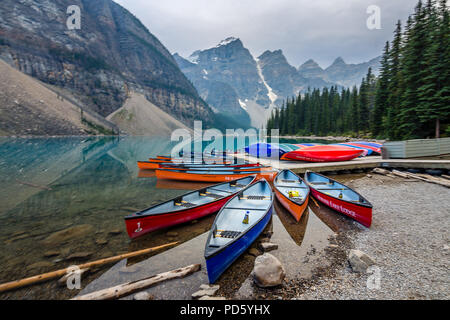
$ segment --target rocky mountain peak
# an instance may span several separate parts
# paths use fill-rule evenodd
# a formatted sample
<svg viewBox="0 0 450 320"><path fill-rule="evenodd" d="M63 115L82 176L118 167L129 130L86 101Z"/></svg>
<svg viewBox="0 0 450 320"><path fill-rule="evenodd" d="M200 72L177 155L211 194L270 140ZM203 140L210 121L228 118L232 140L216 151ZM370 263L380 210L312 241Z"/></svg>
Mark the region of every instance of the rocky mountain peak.
<svg viewBox="0 0 450 320"><path fill-rule="evenodd" d="M242 41L238 38L234 37L228 37L220 42L215 48L218 48L223 46L227 46L231 44L238 45L242 46L243 47Z"/></svg>
<svg viewBox="0 0 450 320"><path fill-rule="evenodd" d="M316 63L313 59L309 59L309 60L302 64L298 69L299 74L306 78L325 78L324 74L324 70L319 66L317 62Z"/></svg>
<svg viewBox="0 0 450 320"><path fill-rule="evenodd" d="M318 69L323 70L315 60L311 59L309 59L298 68L299 71L301 72L305 70Z"/></svg>
<svg viewBox="0 0 450 320"><path fill-rule="evenodd" d="M283 53L284 52L280 49L276 50L273 51L267 50L262 54L261 54L259 58L262 58L270 56L284 56Z"/></svg>
<svg viewBox="0 0 450 320"><path fill-rule="evenodd" d="M286 58L284 55L282 50L280 49L278 50L272 51L268 50L266 51L258 57L258 60L262 62L263 63L269 62L273 63L275 62L288 63Z"/></svg>
<svg viewBox="0 0 450 320"><path fill-rule="evenodd" d="M329 68L335 66L342 66L346 65L346 64L342 57L338 57L338 59L337 57Z"/></svg>

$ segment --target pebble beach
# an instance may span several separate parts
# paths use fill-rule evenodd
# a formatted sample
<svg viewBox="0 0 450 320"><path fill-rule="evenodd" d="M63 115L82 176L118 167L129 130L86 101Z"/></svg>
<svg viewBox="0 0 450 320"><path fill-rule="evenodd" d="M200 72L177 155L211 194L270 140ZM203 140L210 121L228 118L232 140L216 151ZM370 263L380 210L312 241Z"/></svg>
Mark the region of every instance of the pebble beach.
<svg viewBox="0 0 450 320"><path fill-rule="evenodd" d="M312 285L290 299L394 299L398 300L425 299L435 299L448 300L450 296L449 244L450 210L450 190L442 186L376 175L354 180L350 185L371 198L374 206L373 224L370 229L356 230L360 228L344 232L348 248L342 248L346 253L351 248L360 250L372 257L379 272L379 281L378 286L368 278L375 276L374 268L368 273L355 273L345 258L335 265L332 276L319 277ZM374 285L368 287L368 281Z"/></svg>

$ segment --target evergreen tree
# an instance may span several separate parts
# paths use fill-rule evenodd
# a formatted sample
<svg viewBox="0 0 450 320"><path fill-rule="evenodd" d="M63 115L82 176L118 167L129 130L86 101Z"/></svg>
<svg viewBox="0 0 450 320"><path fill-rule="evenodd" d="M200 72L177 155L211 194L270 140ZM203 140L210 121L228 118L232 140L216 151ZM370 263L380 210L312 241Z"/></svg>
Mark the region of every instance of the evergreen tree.
<svg viewBox="0 0 450 320"><path fill-rule="evenodd" d="M424 138L434 135L438 137L441 130L450 135L450 39L449 10L445 0L439 0L439 7L435 0L427 0L425 7L419 0L413 15L409 17L403 35L400 20L397 24L392 42L385 45L381 61L380 75L377 80L370 68L359 89L355 87L342 89L339 93L337 87L309 90L303 95L299 94L296 98L288 99L281 108L275 109L267 123L267 129L278 128L281 134L293 134L300 133L306 135L349 134L370 133L375 137L385 137L391 139Z"/></svg>
<svg viewBox="0 0 450 320"><path fill-rule="evenodd" d="M384 132L382 124L387 112L388 107L389 89L389 67L390 69L389 60L389 42L386 43L381 61L380 74L376 90L375 104L373 114L371 121L371 129L373 136L377 137L381 135L384 136Z"/></svg>
<svg viewBox="0 0 450 320"><path fill-rule="evenodd" d="M359 132L359 103L358 104L359 99L358 90L356 86L354 86L351 94L351 98L350 109L348 114L348 118L350 125L350 130L355 133Z"/></svg>
<svg viewBox="0 0 450 320"><path fill-rule="evenodd" d="M429 35L428 46L425 53L425 76L423 85L418 90L418 108L419 116L424 128L430 128L427 134L432 136L431 128L434 128L434 135L438 138L440 135L440 125L441 119L448 122L450 115L450 87L449 82L450 48L449 39L450 35L449 26L449 11L445 0L441 0L438 12L434 1L429 0L426 8L427 30Z"/></svg>
<svg viewBox="0 0 450 320"><path fill-rule="evenodd" d="M405 44L403 51L401 70L404 88L400 104L400 109L396 115L399 133L399 136L403 138L416 138L424 135L418 124L419 120L418 100L419 102L418 89L424 85L424 79L426 76L424 72L425 66L425 52L427 41L425 17L426 17L425 11L421 1L419 1L416 7L414 16L408 22L405 34Z"/></svg>
<svg viewBox="0 0 450 320"><path fill-rule="evenodd" d="M392 47L389 56L389 81L388 90L389 94L388 99L388 106L387 117L385 125L385 130L388 136L389 137L394 139L397 137L396 122L396 115L400 107L401 84L400 61L401 54L402 36L402 32L401 23L402 22L398 21L396 29L394 33L394 39L392 43Z"/></svg>

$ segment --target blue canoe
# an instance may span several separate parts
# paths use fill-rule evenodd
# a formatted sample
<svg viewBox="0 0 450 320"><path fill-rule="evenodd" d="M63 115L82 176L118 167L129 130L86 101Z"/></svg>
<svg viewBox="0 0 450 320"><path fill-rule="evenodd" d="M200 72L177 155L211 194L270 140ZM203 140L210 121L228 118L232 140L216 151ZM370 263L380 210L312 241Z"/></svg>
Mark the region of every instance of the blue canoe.
<svg viewBox="0 0 450 320"><path fill-rule="evenodd" d="M281 157L285 153L299 149L295 145L289 144L266 143L258 142L260 143L255 143L249 146L245 147L245 152L250 155L256 157L267 157L269 158L278 156Z"/></svg>
<svg viewBox="0 0 450 320"><path fill-rule="evenodd" d="M271 218L273 209L273 192L268 182L264 178L243 190L237 195L227 202L217 215L209 234L205 248L205 257L209 282L214 283L227 268L243 253L248 249L266 227Z"/></svg>

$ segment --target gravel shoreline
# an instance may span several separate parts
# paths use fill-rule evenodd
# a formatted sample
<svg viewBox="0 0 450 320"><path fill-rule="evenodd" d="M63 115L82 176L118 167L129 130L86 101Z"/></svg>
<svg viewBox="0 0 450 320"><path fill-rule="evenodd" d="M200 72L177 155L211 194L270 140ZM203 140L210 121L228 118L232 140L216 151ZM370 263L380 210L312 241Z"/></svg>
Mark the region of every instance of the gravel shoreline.
<svg viewBox="0 0 450 320"><path fill-rule="evenodd" d="M379 272L379 288L376 288L375 276L375 272L363 274L354 273L346 260L341 258L335 261L334 268L314 279L291 299L357 299L394 299L398 300L413 299L441 299L446 300L450 298L449 246L450 206L450 189L444 187L423 182L413 182L373 174L372 178L367 177L353 181L348 184L366 196L374 207L372 227L359 232L354 230L346 231L344 236L348 239L347 246L340 245L339 251L348 253L348 245L366 253L374 259ZM369 279L375 288L369 289L367 284Z"/></svg>

